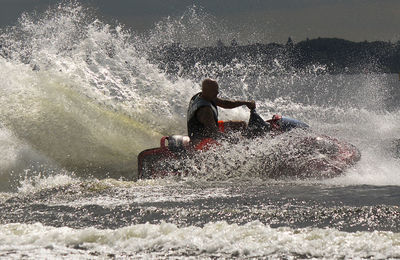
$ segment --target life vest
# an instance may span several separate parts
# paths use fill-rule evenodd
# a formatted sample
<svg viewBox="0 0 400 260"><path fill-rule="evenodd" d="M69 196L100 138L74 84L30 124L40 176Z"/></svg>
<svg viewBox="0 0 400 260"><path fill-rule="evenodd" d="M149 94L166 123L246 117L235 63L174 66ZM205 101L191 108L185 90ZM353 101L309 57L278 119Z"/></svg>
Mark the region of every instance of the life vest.
<svg viewBox="0 0 400 260"><path fill-rule="evenodd" d="M191 140L197 140L211 137L206 135L205 126L198 120L196 115L198 110L202 107L209 107L212 109L216 125L218 128L218 111L217 107L214 102L205 100L200 96L201 92L193 96L190 101L187 114L187 123L188 135Z"/></svg>

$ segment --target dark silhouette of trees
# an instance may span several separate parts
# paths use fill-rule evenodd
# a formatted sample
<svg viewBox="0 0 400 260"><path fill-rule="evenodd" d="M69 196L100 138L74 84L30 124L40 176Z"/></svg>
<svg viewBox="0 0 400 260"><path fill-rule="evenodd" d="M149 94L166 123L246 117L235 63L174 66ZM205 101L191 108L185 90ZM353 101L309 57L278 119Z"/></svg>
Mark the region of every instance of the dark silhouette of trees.
<svg viewBox="0 0 400 260"><path fill-rule="evenodd" d="M260 44L238 45L236 39L232 40L230 46L225 46L220 39L217 43L217 47L211 47L193 48L183 47L178 44L168 46L157 52L154 52L153 58L161 67L169 72L189 73L197 63L207 65L213 63L224 65L228 64L232 62L254 60L265 70L273 69L278 63L287 71L295 70L299 71L304 70L311 66L318 65L322 65L326 68L325 72L332 73L356 73L373 72L396 73L400 73L400 41L393 43L380 41L368 42L354 42L342 39L334 38L325 38L309 39L296 43L289 37L286 44L271 43L265 44Z"/></svg>
<svg viewBox="0 0 400 260"><path fill-rule="evenodd" d="M293 48L294 47L294 43L292 39L290 38L292 37L289 37L287 42L286 45L287 48Z"/></svg>
<svg viewBox="0 0 400 260"><path fill-rule="evenodd" d="M218 47L216 48L223 48L225 46L221 39L220 38L217 42L216 46Z"/></svg>
<svg viewBox="0 0 400 260"><path fill-rule="evenodd" d="M231 44L232 47L234 47L238 46L238 41L237 43L236 39L232 39Z"/></svg>

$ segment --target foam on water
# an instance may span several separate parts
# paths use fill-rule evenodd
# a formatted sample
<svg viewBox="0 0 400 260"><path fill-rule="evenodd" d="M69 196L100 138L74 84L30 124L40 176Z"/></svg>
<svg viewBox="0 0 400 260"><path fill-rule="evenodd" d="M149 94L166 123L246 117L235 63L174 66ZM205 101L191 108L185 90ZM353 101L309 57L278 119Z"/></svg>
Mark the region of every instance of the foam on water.
<svg viewBox="0 0 400 260"><path fill-rule="evenodd" d="M135 164L135 155L144 147L155 142L159 135L132 118L101 106L77 91L71 81L60 75L40 72L34 72L24 66L2 70L2 76L14 75L13 79L1 88L2 93L1 106L1 119L4 125L13 132L23 144L27 144L45 156L57 166L65 167L71 170L90 168L95 172L97 168L104 171L109 171L114 168L116 172L132 169ZM131 138L132 134L138 138Z"/></svg>
<svg viewBox="0 0 400 260"><path fill-rule="evenodd" d="M118 257L176 257L181 258L201 256L206 257L266 257L279 258L283 256L289 257L314 258L395 258L400 257L400 235L388 232L360 232L352 233L342 232L332 229L307 229L271 228L257 221L243 225L229 224L225 222L210 223L202 227L191 226L180 228L173 224L163 223L159 225L146 224L130 226L114 230L101 230L93 228L78 229L46 227L41 224L9 224L0 226L1 256L15 259L24 255L33 258L64 257L72 259L78 256L86 257L95 256L103 257L112 255Z"/></svg>

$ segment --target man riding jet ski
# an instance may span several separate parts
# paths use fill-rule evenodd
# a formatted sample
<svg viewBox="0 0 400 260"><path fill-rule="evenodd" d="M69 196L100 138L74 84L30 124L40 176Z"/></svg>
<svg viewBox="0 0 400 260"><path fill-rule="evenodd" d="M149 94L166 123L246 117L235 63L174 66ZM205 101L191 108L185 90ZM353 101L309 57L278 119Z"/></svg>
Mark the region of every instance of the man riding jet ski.
<svg viewBox="0 0 400 260"><path fill-rule="evenodd" d="M233 143L229 132L241 131L243 138L253 138L262 137L266 135L275 136L293 129L309 129L308 125L295 119L275 115L269 120L265 121L255 112L255 101L230 101L217 98L218 92L218 85L216 81L205 79L202 85L202 91L192 97L189 105L187 118L188 136L175 135L162 137L160 143L160 147L144 150L138 156L138 178L152 178L170 175L183 174L174 168L169 167L168 163L174 160L182 161L186 158L193 156L212 147L218 147L218 141L224 139ZM352 165L360 159L360 154L357 148L350 144L328 136L304 136L294 140L292 145L300 152L297 156L301 163L293 165L282 160L277 167L278 171L267 170L267 176L275 178L283 177L314 178L333 177L342 174L346 168ZM234 108L245 104L251 111L248 125L243 121L218 121L218 113L217 106L225 108Z"/></svg>
<svg viewBox="0 0 400 260"><path fill-rule="evenodd" d="M236 121L218 122L218 111L217 106L227 109L232 109L244 105L246 105L249 109L253 110L257 107L254 101L238 101L224 100L217 97L219 92L219 87L217 82L211 79L205 79L202 83L202 92L198 93L191 98L188 109L187 118L187 123L188 135L192 143L196 150L200 150L206 145L217 142L215 140L226 137L225 131L234 130L239 131L237 130L243 131L247 127L245 121Z"/></svg>

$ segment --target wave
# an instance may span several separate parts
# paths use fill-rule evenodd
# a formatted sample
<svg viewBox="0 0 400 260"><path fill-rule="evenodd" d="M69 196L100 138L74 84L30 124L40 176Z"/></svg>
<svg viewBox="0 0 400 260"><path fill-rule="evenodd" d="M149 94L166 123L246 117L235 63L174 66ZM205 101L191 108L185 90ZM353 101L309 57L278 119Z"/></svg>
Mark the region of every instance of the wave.
<svg viewBox="0 0 400 260"><path fill-rule="evenodd" d="M165 258L170 257L185 258L189 256L194 257L256 257L265 257L280 258L284 257L317 258L392 258L400 258L399 234L390 232L364 232L348 233L329 228L325 229L311 228L299 229L283 228L273 228L256 221L245 225L229 224L225 222L208 223L203 227L190 226L186 227L178 227L174 224L162 223L158 225L152 224L142 224L129 226L114 230L90 228L79 229L48 227L41 224L8 224L0 226L0 237L2 241L1 255L9 257L28 257L33 258L64 257L68 255L69 258L98 256L137 257Z"/></svg>
<svg viewBox="0 0 400 260"><path fill-rule="evenodd" d="M131 172L135 165L135 155L142 149L148 145L154 145L160 134L129 116L101 105L94 100L87 97L74 88L74 83L67 78L47 72L34 72L24 65L8 67L4 62L0 64L3 68L2 76L13 75L0 89L2 97L0 102L1 116L1 121L4 127L13 133L18 139L27 144L33 149L58 165L72 171L88 170L93 173L100 172L124 173Z"/></svg>
<svg viewBox="0 0 400 260"><path fill-rule="evenodd" d="M1 149L4 160L0 162L1 177L5 180L13 179L12 175L21 175L27 169L31 172L61 173L66 170L82 176L135 178L137 154L144 149L157 146L160 135L186 134L185 119L187 102L193 94L199 91L199 81L205 77L214 77L221 83L222 97L257 100L259 114L266 118L276 113L300 119L308 123L315 131L341 138L359 146L364 157L354 171L361 176L365 174L391 176L395 174L398 161L392 157L382 160L388 153L388 142L397 138L399 112L395 102L389 98L398 82L395 75L369 73L356 75L321 75L320 68L304 73L277 71L258 73L260 65L256 58L250 58L227 65L215 64L196 64L191 75L171 75L150 55L168 45L181 43L190 46L199 37L206 42L211 42L218 34L215 28L224 29L210 17L210 23L197 23L201 14L193 6L182 17L170 18L161 21L144 36L119 24L107 24L94 15L92 10L77 3L62 3L41 14L22 14L16 25L2 30L0 36L1 47L0 66L0 119L2 126L0 133ZM240 108L233 111L221 111L222 119L238 119L247 120L247 110ZM228 158L241 158L239 150ZM355 181L350 176L346 183L359 182L363 177ZM193 35L181 33L193 29Z"/></svg>

